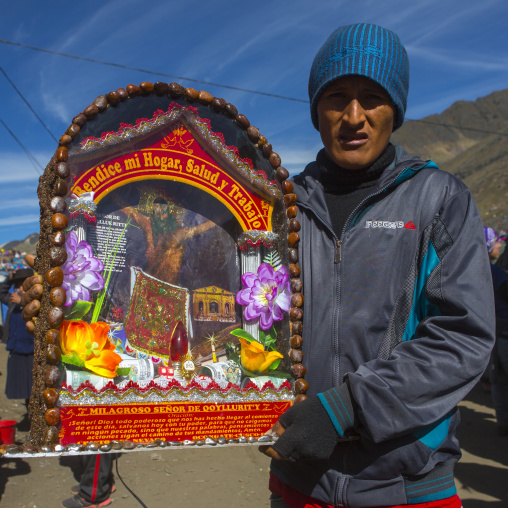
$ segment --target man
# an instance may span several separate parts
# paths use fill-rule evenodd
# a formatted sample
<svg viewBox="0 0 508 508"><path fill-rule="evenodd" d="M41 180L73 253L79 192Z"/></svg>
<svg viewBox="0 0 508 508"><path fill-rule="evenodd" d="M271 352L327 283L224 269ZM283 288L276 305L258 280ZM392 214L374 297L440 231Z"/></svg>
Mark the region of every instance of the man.
<svg viewBox="0 0 508 508"><path fill-rule="evenodd" d="M303 173L294 178L301 226L300 260L305 296L305 310L303 336L309 398L287 410L271 431L280 438L271 446L260 447L272 459L270 485L273 507L389 507L397 506L461 508L452 476L454 465L461 455L455 433L459 418L457 405L484 371L494 340L494 306L481 220L468 189L454 177L390 144L390 135L404 122L409 82L408 56L397 35L376 25L359 24L337 28L318 51L312 66L309 83L312 123L319 130L324 147Z"/></svg>

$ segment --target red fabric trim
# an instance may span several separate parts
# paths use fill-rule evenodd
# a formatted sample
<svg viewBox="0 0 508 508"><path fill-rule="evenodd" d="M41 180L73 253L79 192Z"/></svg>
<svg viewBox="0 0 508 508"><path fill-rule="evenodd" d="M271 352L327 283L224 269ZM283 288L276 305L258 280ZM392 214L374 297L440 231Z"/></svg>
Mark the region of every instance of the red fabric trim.
<svg viewBox="0 0 508 508"><path fill-rule="evenodd" d="M337 508L335 506L320 502L300 492L286 484L272 472L270 472L269 485L269 490L274 494L282 497L284 503L291 508ZM371 508L461 508L462 504L457 494L455 496L442 500L424 503L390 506L379 506Z"/></svg>
<svg viewBox="0 0 508 508"><path fill-rule="evenodd" d="M100 466L100 456L98 453L96 456L96 460L94 474L92 490L91 500L89 501L94 502L96 498L97 490L98 479Z"/></svg>
<svg viewBox="0 0 508 508"><path fill-rule="evenodd" d="M237 384L230 383L223 388L213 380L205 389L194 379L185 386L179 383L176 379L172 379L166 388L161 387L153 380L148 383L145 387L140 387L137 383L130 381L121 389L110 380L102 389L96 389L94 385L89 381L85 381L76 389L64 382L60 388L75 396L83 390L87 389L93 394L101 394L105 392L110 391L117 393L124 393L132 389L141 394L146 393L154 389L163 393L169 392L174 389L178 389L184 392L189 392L194 389L206 392L213 390L223 393L233 390L240 390ZM262 388L257 387L251 380L244 388L243 391L251 390L256 391L260 394L267 389L271 389L277 392L281 392L284 390L291 390L291 386L288 380L285 380L278 389L276 388L271 381L267 381Z"/></svg>

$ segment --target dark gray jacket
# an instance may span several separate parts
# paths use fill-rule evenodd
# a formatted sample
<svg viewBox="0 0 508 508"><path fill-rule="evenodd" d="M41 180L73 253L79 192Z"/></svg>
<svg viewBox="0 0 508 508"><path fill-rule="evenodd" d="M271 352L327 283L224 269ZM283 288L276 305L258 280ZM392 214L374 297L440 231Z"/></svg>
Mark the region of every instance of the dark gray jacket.
<svg viewBox="0 0 508 508"><path fill-rule="evenodd" d="M357 508L384 505L411 504L450 497L456 493L452 468L461 455L455 432L459 419L457 405L471 389L485 369L494 340L495 317L492 284L481 219L468 189L452 175L438 170L437 166L408 155L397 146L395 160L383 173L372 194L352 213L339 239L333 234L317 163L311 163L302 174L294 178L301 226L300 262L305 299L303 337L309 396L332 390L350 411L351 421L334 426L341 432L353 426L361 440L339 443L330 460L299 463L272 461L272 471L285 482L301 492L331 505ZM331 399L320 397L333 421L342 414Z"/></svg>

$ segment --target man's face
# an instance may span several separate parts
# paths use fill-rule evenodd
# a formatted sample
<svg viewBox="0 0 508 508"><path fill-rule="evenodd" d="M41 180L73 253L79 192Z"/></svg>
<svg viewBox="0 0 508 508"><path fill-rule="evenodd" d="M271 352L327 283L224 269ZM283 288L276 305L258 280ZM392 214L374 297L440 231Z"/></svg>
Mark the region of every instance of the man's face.
<svg viewBox="0 0 508 508"><path fill-rule="evenodd" d="M360 170L369 167L381 154L389 143L394 124L395 114L391 99L387 92L375 82L362 76L346 76L332 83L325 89L318 102L317 107L320 135L326 151L331 160L343 168L353 170Z"/></svg>

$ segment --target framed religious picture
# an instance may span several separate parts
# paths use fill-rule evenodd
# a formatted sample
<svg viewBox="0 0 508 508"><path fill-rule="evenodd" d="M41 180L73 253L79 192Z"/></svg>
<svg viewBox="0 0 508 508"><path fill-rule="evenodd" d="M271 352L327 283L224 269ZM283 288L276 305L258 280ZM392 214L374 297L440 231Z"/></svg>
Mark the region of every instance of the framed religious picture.
<svg viewBox="0 0 508 508"><path fill-rule="evenodd" d="M9 453L65 453L109 451L192 445L210 446L271 441L267 433L283 411L306 393L305 369L301 362L303 300L297 249L299 241L296 198L278 154L247 118L224 100L177 84L145 83L102 95L73 119L40 181L41 231L35 268L45 279L40 313L36 319L34 385L31 401L31 443L3 450Z"/></svg>

